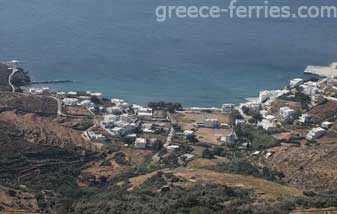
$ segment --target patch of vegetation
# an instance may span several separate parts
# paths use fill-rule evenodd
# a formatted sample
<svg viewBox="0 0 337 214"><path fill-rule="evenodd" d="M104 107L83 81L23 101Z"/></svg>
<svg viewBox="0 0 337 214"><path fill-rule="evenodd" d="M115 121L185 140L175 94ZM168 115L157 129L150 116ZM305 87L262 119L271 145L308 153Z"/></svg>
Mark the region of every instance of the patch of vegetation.
<svg viewBox="0 0 337 214"><path fill-rule="evenodd" d="M262 150L274 147L278 145L279 145L279 141L270 135L266 131L261 128L257 128L248 126L244 127L236 127L235 130L237 135L239 139L239 141L246 142L250 142L250 146L249 149L254 150Z"/></svg>
<svg viewBox="0 0 337 214"><path fill-rule="evenodd" d="M117 163L121 165L124 165L128 163L128 161L126 159L126 155L122 152L118 152L114 155L114 159L116 162Z"/></svg>
<svg viewBox="0 0 337 214"><path fill-rule="evenodd" d="M244 113L252 117L252 120L253 118L255 122L260 121L264 118L262 116L259 112L252 110L253 109L246 107L248 106L243 106L242 109Z"/></svg>
<svg viewBox="0 0 337 214"><path fill-rule="evenodd" d="M280 181L284 176L282 173L268 168L266 167L258 167L247 161L246 160L238 159L239 160L234 160L228 163L220 163L213 167L211 167L211 169L219 172L226 172L239 174L250 175L256 177L264 178L264 179L272 181Z"/></svg>
<svg viewBox="0 0 337 214"><path fill-rule="evenodd" d="M170 102L158 101L160 102L150 102L148 103L148 107L156 110L163 110L168 112L173 113L178 110L182 110L183 108L181 104L180 103L176 103Z"/></svg>
<svg viewBox="0 0 337 214"><path fill-rule="evenodd" d="M243 119L243 118L239 111L235 109L235 111L234 109L230 116L230 118L231 124L235 124L235 121L238 119Z"/></svg>
<svg viewBox="0 0 337 214"><path fill-rule="evenodd" d="M250 191L237 188L219 186L207 184L205 185L198 185L188 188L173 187L168 191L163 192L149 191L148 186L152 189L153 185L151 183L154 183L159 186L165 183L161 177L156 177L149 183L144 183L142 187L141 186L142 191L127 192L124 187L113 187L89 198L89 200L79 200L73 207L75 213L117 213L133 213L162 213L166 214L181 213L233 213L235 212L229 212L236 208L226 207L225 202L229 202L233 201L240 200L239 205L251 200L252 194Z"/></svg>
<svg viewBox="0 0 337 214"><path fill-rule="evenodd" d="M301 103L302 108L307 109L308 109L311 102L311 100L310 96L304 94L300 92L297 92L294 94L289 93L281 96L280 95L279 99L282 100L293 102L296 102Z"/></svg>
<svg viewBox="0 0 337 214"><path fill-rule="evenodd" d="M173 125L172 123L172 129L173 127L174 131L178 132L182 132L183 131L182 127L178 124L174 123Z"/></svg>
<svg viewBox="0 0 337 214"><path fill-rule="evenodd" d="M83 119L83 120L73 126L72 128L79 131L84 131L88 129L89 128L94 125L93 121L90 119Z"/></svg>

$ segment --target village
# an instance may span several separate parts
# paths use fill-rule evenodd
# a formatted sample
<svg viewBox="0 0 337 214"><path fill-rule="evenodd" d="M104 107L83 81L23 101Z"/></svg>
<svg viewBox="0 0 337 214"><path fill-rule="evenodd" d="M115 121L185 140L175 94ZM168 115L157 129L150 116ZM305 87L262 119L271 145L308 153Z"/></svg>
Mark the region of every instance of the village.
<svg viewBox="0 0 337 214"><path fill-rule="evenodd" d="M1 167L8 169L2 175L8 182L16 180L25 181L25 184L35 183L37 177L41 179L36 187L38 192L58 176L62 176L83 191L95 191L95 195L108 192L119 195L121 190L127 197L136 195L146 190L151 195L162 197L169 197L177 190L184 197L193 193L188 191L199 191L202 185L208 191L231 188L249 195L250 207L258 203L268 211L270 203L285 203L286 210L335 207L333 192L329 193L336 185L337 100L337 72L334 68L335 63L325 67L309 66L304 72L314 74L292 79L282 88L259 91L256 97L242 99L242 103L225 103L217 107L187 107L175 102L159 101L140 105L131 103L119 97L109 98L99 91L54 91L45 83L50 81L32 82L18 65L18 61L12 61L0 67L3 73L0 109L3 138L3 154ZM52 209L54 199L60 196L43 199L49 204L47 209ZM68 197L74 197L72 186L64 188L71 193ZM10 209L19 210L13 204L5 205ZM223 202L223 195L216 193L216 197ZM241 203L246 199L235 197L232 201L237 200ZM203 191L192 197L199 199ZM223 206L236 207L236 204L228 204ZM2 190L7 196L8 187ZM12 194L13 201L19 199ZM25 155L16 155L22 151ZM214 199L211 195L206 198Z"/></svg>
<svg viewBox="0 0 337 214"><path fill-rule="evenodd" d="M321 67L308 66L305 72L321 75L323 78L313 78L306 80L298 78L290 80L289 84L282 89L260 91L258 97L249 99L238 106L227 103L218 108L202 108L196 107L184 108L180 104L163 102L151 103L147 106L131 104L124 100L117 98L108 99L104 97L102 93L89 91L82 92L76 91L63 91L53 92L47 87L36 87L24 88L24 93L39 95L46 95L58 101L58 114L64 117L76 118L89 117L94 121L90 127L83 131L82 135L84 139L96 145L105 145L116 141L123 142L125 147L137 149L158 151L164 146L169 153L174 153L182 147L189 146L193 148L193 154L187 150L178 154L186 161L190 160L197 156L203 155L205 150L212 147L234 145L252 155L268 158L280 149L292 146L309 145L334 141L337 134L336 116L333 112L337 106L337 80L331 68L334 64L325 68ZM259 146L253 144L243 129L258 133L264 133L260 136L272 136L273 143L263 145L263 138ZM321 70L330 72L322 74Z"/></svg>

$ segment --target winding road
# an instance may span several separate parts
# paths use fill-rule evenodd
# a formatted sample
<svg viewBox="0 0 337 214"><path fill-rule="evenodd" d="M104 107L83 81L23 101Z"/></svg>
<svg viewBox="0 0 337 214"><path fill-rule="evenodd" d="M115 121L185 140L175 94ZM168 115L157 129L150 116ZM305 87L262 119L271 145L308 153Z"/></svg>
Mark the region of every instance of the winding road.
<svg viewBox="0 0 337 214"><path fill-rule="evenodd" d="M15 92L16 90L15 86L11 83L11 80L13 76L18 70L17 69L13 69L12 73L10 74L8 78L8 82L12 89L12 92Z"/></svg>

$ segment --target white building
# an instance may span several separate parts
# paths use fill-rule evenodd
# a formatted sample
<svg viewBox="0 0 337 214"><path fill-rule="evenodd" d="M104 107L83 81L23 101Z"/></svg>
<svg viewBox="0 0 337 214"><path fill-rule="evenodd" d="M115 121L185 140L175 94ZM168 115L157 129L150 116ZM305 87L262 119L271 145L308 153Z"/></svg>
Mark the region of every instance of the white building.
<svg viewBox="0 0 337 214"><path fill-rule="evenodd" d="M261 107L261 103L255 102L248 102L240 104L240 108L243 109L245 107L251 110L251 111L258 112L260 111Z"/></svg>
<svg viewBox="0 0 337 214"><path fill-rule="evenodd" d="M323 128L327 130L330 129L333 124L333 122L326 121L322 123L321 126Z"/></svg>
<svg viewBox="0 0 337 214"><path fill-rule="evenodd" d="M150 113L152 112L152 109L151 108L147 108L139 105L134 104L133 103L132 108L136 114L141 112L145 112Z"/></svg>
<svg viewBox="0 0 337 214"><path fill-rule="evenodd" d="M205 128L218 128L220 127L220 123L218 119L206 119L205 122Z"/></svg>
<svg viewBox="0 0 337 214"><path fill-rule="evenodd" d="M237 137L234 131L232 130L229 134L221 136L220 138L220 142L223 143L234 143Z"/></svg>
<svg viewBox="0 0 337 214"><path fill-rule="evenodd" d="M67 95L73 96L77 96L78 94L79 93L74 91L71 91L67 92Z"/></svg>
<svg viewBox="0 0 337 214"><path fill-rule="evenodd" d="M153 116L152 112L138 112L138 117L144 120L152 120Z"/></svg>
<svg viewBox="0 0 337 214"><path fill-rule="evenodd" d="M268 131L269 130L276 127L275 118L273 115L268 115L264 117L261 122L258 122L258 126L259 126Z"/></svg>
<svg viewBox="0 0 337 214"><path fill-rule="evenodd" d="M147 140L144 138L136 138L134 148L139 149L145 149L147 146Z"/></svg>
<svg viewBox="0 0 337 214"><path fill-rule="evenodd" d="M223 104L221 109L223 113L225 113L229 114L233 112L235 105L233 104Z"/></svg>
<svg viewBox="0 0 337 214"><path fill-rule="evenodd" d="M34 94L38 94L36 95L41 94L45 94L49 92L49 88L48 87L44 87L42 88L29 88L29 93Z"/></svg>
<svg viewBox="0 0 337 214"><path fill-rule="evenodd" d="M96 97L101 99L103 96L104 95L100 92L89 92L88 94L93 97Z"/></svg>
<svg viewBox="0 0 337 214"><path fill-rule="evenodd" d="M309 96L319 93L320 89L319 91L319 84L316 82L309 81L301 85L300 86L300 91L304 94Z"/></svg>
<svg viewBox="0 0 337 214"><path fill-rule="evenodd" d="M296 87L297 86L298 86L304 82L304 80L300 78L297 78L290 80L289 86L292 88Z"/></svg>
<svg viewBox="0 0 337 214"><path fill-rule="evenodd" d="M154 133L153 126L153 124L149 123L146 123L142 124L142 131L145 133Z"/></svg>
<svg viewBox="0 0 337 214"><path fill-rule="evenodd" d="M326 132L326 130L322 128L318 127L319 128L314 128L311 130L309 132L306 137L307 140L314 140L319 138L323 136Z"/></svg>
<svg viewBox="0 0 337 214"><path fill-rule="evenodd" d="M243 119L236 119L235 121L235 125L238 126L244 124L245 124L245 120Z"/></svg>
<svg viewBox="0 0 337 214"><path fill-rule="evenodd" d="M194 131L190 130L184 130L184 134L186 137L189 136L193 136L194 135Z"/></svg>
<svg viewBox="0 0 337 214"><path fill-rule="evenodd" d="M123 130L121 130L123 129L119 127L115 127L110 130L110 134L115 137L117 137L121 135Z"/></svg>
<svg viewBox="0 0 337 214"><path fill-rule="evenodd" d="M85 106L87 108L94 108L95 106L95 104L89 100L84 100L80 102L80 105Z"/></svg>
<svg viewBox="0 0 337 214"><path fill-rule="evenodd" d="M283 120L289 120L293 119L294 113L295 115L295 110L292 109L288 107L281 107L280 110L280 115Z"/></svg>
<svg viewBox="0 0 337 214"><path fill-rule="evenodd" d="M59 92L56 92L56 95L59 97L65 97L66 96L66 92L61 91L57 91Z"/></svg>
<svg viewBox="0 0 337 214"><path fill-rule="evenodd" d="M74 98L65 98L61 101L63 101L64 105L69 106L73 106L78 105L79 101L78 99Z"/></svg>
<svg viewBox="0 0 337 214"><path fill-rule="evenodd" d="M311 120L311 116L307 114L302 114L298 120L300 123L305 124L309 123Z"/></svg>
<svg viewBox="0 0 337 214"><path fill-rule="evenodd" d="M110 107L106 108L106 112L108 112L110 114L116 114L117 115L122 113L123 109L119 108L121 107L114 106L112 107Z"/></svg>
<svg viewBox="0 0 337 214"><path fill-rule="evenodd" d="M264 90L266 91L261 91L259 94L259 99L261 103L262 103L268 100L272 100L280 96L289 92L290 91L284 90Z"/></svg>
<svg viewBox="0 0 337 214"><path fill-rule="evenodd" d="M111 98L111 103L115 104L116 106L121 108L124 109L130 107L130 104L125 101L121 99L119 99L113 98L112 100Z"/></svg>
<svg viewBox="0 0 337 214"><path fill-rule="evenodd" d="M86 131L85 134L90 140L95 141L104 142L106 141L106 137L105 136L101 134L97 134L91 131Z"/></svg>

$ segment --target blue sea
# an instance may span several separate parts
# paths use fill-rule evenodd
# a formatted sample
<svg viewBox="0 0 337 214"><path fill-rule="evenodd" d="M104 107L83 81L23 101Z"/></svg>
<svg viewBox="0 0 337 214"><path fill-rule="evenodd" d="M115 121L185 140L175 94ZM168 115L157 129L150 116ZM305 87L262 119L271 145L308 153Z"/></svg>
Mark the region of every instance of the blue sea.
<svg viewBox="0 0 337 214"><path fill-rule="evenodd" d="M259 90L283 87L291 78L304 77L303 71L308 64L325 65L337 60L337 19L230 19L225 17L216 19L174 19L161 23L156 21L155 8L160 5L198 4L203 5L227 5L229 0L95 0L0 0L0 60L18 59L35 81L68 79L78 81L72 84L49 85L56 90L89 90L102 91L106 96L122 98L132 103L144 104L150 101L164 100L181 102L186 106L218 106L227 102L239 103L243 97L257 96ZM272 2L292 5L302 3L308 5L337 4L335 0L320 1L316 0L283 0L269 1Z"/></svg>

